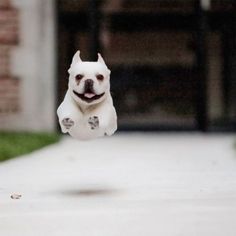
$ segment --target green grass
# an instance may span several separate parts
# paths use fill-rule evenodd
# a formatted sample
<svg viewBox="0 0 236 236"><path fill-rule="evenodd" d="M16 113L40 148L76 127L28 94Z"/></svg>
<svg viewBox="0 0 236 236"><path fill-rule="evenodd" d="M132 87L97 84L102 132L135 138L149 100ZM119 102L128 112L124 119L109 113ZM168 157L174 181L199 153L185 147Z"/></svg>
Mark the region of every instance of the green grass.
<svg viewBox="0 0 236 236"><path fill-rule="evenodd" d="M28 153L29 153L35 150L56 142L59 141L60 136L58 134L54 133L38 133L16 132L0 132L0 161L4 161L14 157Z"/></svg>

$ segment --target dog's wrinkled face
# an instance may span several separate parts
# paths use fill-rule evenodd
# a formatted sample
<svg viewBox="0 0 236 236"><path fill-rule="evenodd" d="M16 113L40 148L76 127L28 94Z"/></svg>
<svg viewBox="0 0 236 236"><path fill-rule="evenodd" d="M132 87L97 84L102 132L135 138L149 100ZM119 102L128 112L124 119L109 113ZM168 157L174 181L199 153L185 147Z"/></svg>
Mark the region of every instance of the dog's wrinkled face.
<svg viewBox="0 0 236 236"><path fill-rule="evenodd" d="M89 105L98 103L104 100L110 91L110 71L107 67L103 59L99 53L97 62L86 62L88 61L83 62L80 57L80 53L78 50L72 59L72 63L68 71L70 76L69 77L69 83L68 87L71 95L74 99L76 101L80 104Z"/></svg>

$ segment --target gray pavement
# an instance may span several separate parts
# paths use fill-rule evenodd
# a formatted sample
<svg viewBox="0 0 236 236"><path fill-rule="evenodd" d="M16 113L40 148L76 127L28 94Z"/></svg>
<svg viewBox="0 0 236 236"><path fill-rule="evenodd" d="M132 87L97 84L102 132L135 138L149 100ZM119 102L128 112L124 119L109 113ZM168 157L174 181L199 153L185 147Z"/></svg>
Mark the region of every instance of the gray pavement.
<svg viewBox="0 0 236 236"><path fill-rule="evenodd" d="M171 134L136 134L121 134L110 137L87 142L80 142L67 137L63 138L60 143L10 161L0 164L0 236L74 236L199 236L236 236L236 151L233 146L236 139L231 135ZM21 199L10 199L13 193L22 194Z"/></svg>

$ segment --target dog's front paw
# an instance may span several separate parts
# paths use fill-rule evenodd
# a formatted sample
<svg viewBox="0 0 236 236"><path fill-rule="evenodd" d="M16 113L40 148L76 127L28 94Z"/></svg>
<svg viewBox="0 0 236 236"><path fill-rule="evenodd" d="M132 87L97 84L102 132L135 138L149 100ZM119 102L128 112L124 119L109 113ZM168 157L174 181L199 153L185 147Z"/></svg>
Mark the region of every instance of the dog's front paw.
<svg viewBox="0 0 236 236"><path fill-rule="evenodd" d="M63 126L67 129L69 129L74 125L74 121L72 119L68 118L64 118L62 121Z"/></svg>
<svg viewBox="0 0 236 236"><path fill-rule="evenodd" d="M99 128L99 120L97 116L91 116L93 117L89 117L88 122L88 123L90 127L90 129L94 130Z"/></svg>

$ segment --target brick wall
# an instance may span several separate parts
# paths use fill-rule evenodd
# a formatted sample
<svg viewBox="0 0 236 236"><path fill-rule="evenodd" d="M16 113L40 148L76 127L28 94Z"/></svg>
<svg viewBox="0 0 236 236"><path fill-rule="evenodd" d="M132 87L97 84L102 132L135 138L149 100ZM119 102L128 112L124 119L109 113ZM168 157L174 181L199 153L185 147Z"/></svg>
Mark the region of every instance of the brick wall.
<svg viewBox="0 0 236 236"><path fill-rule="evenodd" d="M14 78L11 73L10 66L10 52L13 46L15 46L18 42L18 13L16 9L11 6L10 0L0 0L0 115L3 114L14 113L19 111L19 83L18 79Z"/></svg>

